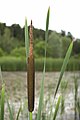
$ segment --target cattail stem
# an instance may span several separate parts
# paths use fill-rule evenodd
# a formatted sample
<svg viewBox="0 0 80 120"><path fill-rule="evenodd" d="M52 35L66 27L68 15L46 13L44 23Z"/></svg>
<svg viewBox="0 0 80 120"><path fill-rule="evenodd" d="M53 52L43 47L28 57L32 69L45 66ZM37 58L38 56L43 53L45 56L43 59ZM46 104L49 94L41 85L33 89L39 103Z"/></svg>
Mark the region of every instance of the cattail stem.
<svg viewBox="0 0 80 120"><path fill-rule="evenodd" d="M33 49L33 33L32 22L31 20L30 31L30 40L29 53L27 67L27 80L28 94L28 108L29 112L32 112L34 109L34 98L35 84L35 73L34 62Z"/></svg>
<svg viewBox="0 0 80 120"><path fill-rule="evenodd" d="M32 120L32 112L29 112L29 120Z"/></svg>

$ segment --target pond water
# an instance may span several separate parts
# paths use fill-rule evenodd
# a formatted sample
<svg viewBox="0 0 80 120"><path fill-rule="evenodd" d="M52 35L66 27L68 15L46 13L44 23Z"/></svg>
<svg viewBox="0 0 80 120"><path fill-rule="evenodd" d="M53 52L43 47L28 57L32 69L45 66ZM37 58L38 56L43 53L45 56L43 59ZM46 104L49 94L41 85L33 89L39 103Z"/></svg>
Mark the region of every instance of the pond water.
<svg viewBox="0 0 80 120"><path fill-rule="evenodd" d="M22 102L23 105L25 100L26 102L27 98L27 83L26 81L27 77L27 73L25 72L2 72L3 79L5 83L6 87L6 93L9 99L10 105L12 105L15 109L14 113L15 111L15 114L17 110L18 112L19 107ZM62 116L63 118L63 120L73 120L74 118L74 75L75 77L78 81L78 97L80 97L80 73L79 71L77 72L65 72L65 73L62 80L67 81L68 83L67 87L64 94L65 102L65 106L64 115ZM55 100L54 99L54 94L57 83L59 78L60 72L46 72L45 76L44 87L44 105L43 110L46 117L47 118L48 118L48 117L50 113L51 107L51 105L53 109L52 110L54 113L55 106L56 100L57 102L58 97L61 93L61 89L59 87L58 93ZM34 113L34 119L37 113L38 103L39 101L40 89L42 77L42 72L36 72L35 77L36 77L35 94L36 95L35 100L35 109L33 115ZM5 104L5 112L6 110L5 119L8 120L9 120L6 116L8 116L7 104ZM28 107L24 108L25 110L26 108L26 113L25 112L23 113L23 117L26 116L24 119L25 120L28 114L27 115L27 108ZM57 120L61 118L62 119L60 114L58 114L57 119ZM21 115L20 120L23 120L22 116ZM49 119L45 119L47 120Z"/></svg>

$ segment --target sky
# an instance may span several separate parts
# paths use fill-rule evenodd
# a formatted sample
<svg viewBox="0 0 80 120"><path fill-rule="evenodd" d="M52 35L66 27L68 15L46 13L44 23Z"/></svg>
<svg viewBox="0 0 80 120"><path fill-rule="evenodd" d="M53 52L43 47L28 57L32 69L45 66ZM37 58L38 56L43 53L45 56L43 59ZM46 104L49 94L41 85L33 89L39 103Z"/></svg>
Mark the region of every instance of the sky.
<svg viewBox="0 0 80 120"><path fill-rule="evenodd" d="M21 25L19 26L23 27L25 23L25 17L26 17L28 21L28 25L30 25L30 22L32 18L34 28L37 28L45 30L45 24L48 7L50 6L50 21L49 28L50 30L54 30L58 32L62 32L60 31L63 30L67 32L71 32L72 35L76 38L80 38L80 6L80 0L0 0L0 22L5 23L9 26L15 23Z"/></svg>

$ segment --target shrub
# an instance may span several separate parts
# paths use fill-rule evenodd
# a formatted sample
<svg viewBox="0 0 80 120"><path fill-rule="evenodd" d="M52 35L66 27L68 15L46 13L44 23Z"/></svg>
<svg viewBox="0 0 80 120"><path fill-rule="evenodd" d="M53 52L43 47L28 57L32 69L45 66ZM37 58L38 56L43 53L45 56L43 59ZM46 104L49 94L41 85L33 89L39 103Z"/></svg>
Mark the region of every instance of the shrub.
<svg viewBox="0 0 80 120"><path fill-rule="evenodd" d="M18 57L22 56L26 56L26 52L25 47L19 47L21 48L16 48L11 51L11 56L15 56Z"/></svg>
<svg viewBox="0 0 80 120"><path fill-rule="evenodd" d="M0 57L4 55L4 51L0 48Z"/></svg>

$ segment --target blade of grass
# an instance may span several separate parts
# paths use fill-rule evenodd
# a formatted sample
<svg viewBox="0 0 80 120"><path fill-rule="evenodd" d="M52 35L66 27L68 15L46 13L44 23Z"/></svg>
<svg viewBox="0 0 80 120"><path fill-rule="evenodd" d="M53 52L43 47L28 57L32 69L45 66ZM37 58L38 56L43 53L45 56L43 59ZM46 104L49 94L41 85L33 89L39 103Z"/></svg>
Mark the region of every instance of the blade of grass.
<svg viewBox="0 0 80 120"><path fill-rule="evenodd" d="M7 98L7 103L9 111L10 116L10 120L14 120L14 118L10 105L8 100Z"/></svg>
<svg viewBox="0 0 80 120"><path fill-rule="evenodd" d="M25 42L26 54L26 60L28 58L29 52L29 41L28 34L28 30L27 19L25 19Z"/></svg>
<svg viewBox="0 0 80 120"><path fill-rule="evenodd" d="M75 89L74 96L74 101L75 105L74 103L75 108L74 106L75 112L75 117L74 115L75 119L76 120L77 118L77 106L76 108L77 104L78 92L78 80L76 76L74 76L74 91Z"/></svg>
<svg viewBox="0 0 80 120"><path fill-rule="evenodd" d="M17 120L19 119L19 116L22 109L21 105L18 111L18 113L16 119Z"/></svg>
<svg viewBox="0 0 80 120"><path fill-rule="evenodd" d="M2 87L1 96L1 120L4 120L4 109L5 97L5 85L3 83Z"/></svg>
<svg viewBox="0 0 80 120"><path fill-rule="evenodd" d="M38 112L37 116L37 120L40 120L41 118L41 113L43 104L43 100L44 90L44 85L45 73L46 59L46 47L48 36L48 30L49 22L50 10L50 6L48 9L46 22L46 26L45 39L45 54L44 65L42 78L41 85L40 96L39 101Z"/></svg>
<svg viewBox="0 0 80 120"><path fill-rule="evenodd" d="M56 106L53 118L53 120L56 120L57 114L58 112L61 99L61 96L59 96Z"/></svg>
<svg viewBox="0 0 80 120"><path fill-rule="evenodd" d="M45 59L46 57L46 49L48 37L48 33L49 23L50 11L50 6L48 9L46 21L46 26L45 39Z"/></svg>
<svg viewBox="0 0 80 120"><path fill-rule="evenodd" d="M56 95L61 81L63 75L67 65L69 61L70 56L72 51L73 45L73 41L72 41L68 49L65 57L64 60L61 70L61 71L58 83L56 89L54 96L54 99Z"/></svg>

